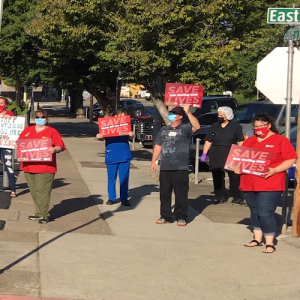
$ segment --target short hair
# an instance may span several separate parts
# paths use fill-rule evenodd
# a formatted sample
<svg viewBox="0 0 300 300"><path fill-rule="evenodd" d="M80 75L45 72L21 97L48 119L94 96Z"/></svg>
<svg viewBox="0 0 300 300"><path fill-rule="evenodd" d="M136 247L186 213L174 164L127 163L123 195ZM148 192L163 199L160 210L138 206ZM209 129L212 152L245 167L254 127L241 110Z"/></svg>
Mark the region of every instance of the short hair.
<svg viewBox="0 0 300 300"><path fill-rule="evenodd" d="M38 109L35 111L35 115L38 113L40 113L47 118L48 118L48 112L46 110L42 109Z"/></svg>
<svg viewBox="0 0 300 300"><path fill-rule="evenodd" d="M118 110L112 111L114 112L110 115L115 116L121 116L122 114L127 115L127 112L125 110L121 109L116 109Z"/></svg>

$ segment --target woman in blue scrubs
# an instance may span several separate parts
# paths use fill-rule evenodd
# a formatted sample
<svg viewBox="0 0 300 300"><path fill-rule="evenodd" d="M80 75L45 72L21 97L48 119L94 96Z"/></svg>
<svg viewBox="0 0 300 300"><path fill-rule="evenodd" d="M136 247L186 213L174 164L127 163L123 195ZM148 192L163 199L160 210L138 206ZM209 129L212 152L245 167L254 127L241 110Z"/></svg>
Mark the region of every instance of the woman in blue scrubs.
<svg viewBox="0 0 300 300"><path fill-rule="evenodd" d="M107 167L108 181L108 194L109 198L106 204L108 205L112 205L116 203L117 196L116 193L116 184L117 176L119 173L120 190L120 194L121 204L124 206L131 206L128 200L128 193L129 177L130 163L132 159L132 155L130 150L129 141L129 137L133 137L133 132L129 132L129 135L125 135L113 137L105 137L104 139L102 134L97 134L96 137L99 140L105 140L106 145L105 150L105 162ZM118 110L112 114L117 117L128 115L124 110Z"/></svg>

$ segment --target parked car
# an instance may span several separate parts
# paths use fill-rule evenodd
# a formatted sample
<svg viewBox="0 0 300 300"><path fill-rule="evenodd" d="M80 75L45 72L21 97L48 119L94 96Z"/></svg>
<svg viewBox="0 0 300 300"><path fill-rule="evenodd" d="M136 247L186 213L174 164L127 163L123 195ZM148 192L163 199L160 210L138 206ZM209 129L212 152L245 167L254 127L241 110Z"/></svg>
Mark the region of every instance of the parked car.
<svg viewBox="0 0 300 300"><path fill-rule="evenodd" d="M267 113L273 117L278 128L281 134L285 129L285 124L286 104L275 104L268 100L257 100L257 101L244 104L240 105L234 109L235 121L241 124L245 137L252 136L254 134L252 125L253 117L258 114L263 112ZM291 126L297 124L298 116L298 105L293 104L291 107Z"/></svg>
<svg viewBox="0 0 300 300"><path fill-rule="evenodd" d="M100 107L99 103L95 103L93 106L93 120L98 120L98 118L104 117L104 114L101 107Z"/></svg>
<svg viewBox="0 0 300 300"><path fill-rule="evenodd" d="M235 109L238 105L238 103L236 99L232 97L225 95L210 95L212 96L207 96L203 97L202 106L202 107L196 110L193 114L197 117L206 113L211 112L217 111L219 107L223 106L227 106L233 109Z"/></svg>
<svg viewBox="0 0 300 300"><path fill-rule="evenodd" d="M129 116L130 115L133 118L139 117L143 114L145 110L144 106L140 101L134 100L130 98L121 98L119 102L119 108L125 110Z"/></svg>

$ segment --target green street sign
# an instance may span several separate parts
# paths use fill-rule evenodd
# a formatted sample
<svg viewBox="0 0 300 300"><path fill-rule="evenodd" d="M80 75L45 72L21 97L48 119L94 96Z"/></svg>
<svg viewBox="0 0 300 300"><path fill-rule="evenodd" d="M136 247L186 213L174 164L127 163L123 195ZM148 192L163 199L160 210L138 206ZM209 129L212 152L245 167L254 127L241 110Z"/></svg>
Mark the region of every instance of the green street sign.
<svg viewBox="0 0 300 300"><path fill-rule="evenodd" d="M300 24L300 9L298 8L268 8L267 23L274 24Z"/></svg>
<svg viewBox="0 0 300 300"><path fill-rule="evenodd" d="M297 26L288 26L285 28L284 39L285 40L299 40L300 38L300 25L295 25Z"/></svg>

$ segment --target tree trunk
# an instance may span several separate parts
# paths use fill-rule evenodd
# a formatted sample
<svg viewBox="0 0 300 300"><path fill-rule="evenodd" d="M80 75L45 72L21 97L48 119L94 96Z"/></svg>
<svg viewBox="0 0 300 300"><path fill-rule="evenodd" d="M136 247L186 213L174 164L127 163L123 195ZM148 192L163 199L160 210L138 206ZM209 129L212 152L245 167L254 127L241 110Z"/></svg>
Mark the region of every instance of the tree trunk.
<svg viewBox="0 0 300 300"><path fill-rule="evenodd" d="M68 87L69 94L71 99L70 107L70 111L72 112L76 112L77 110L78 109L83 108L83 98L82 94L83 92L83 88L80 86L71 86L73 87Z"/></svg>
<svg viewBox="0 0 300 300"><path fill-rule="evenodd" d="M154 104L157 108L160 114L164 121L166 125L170 124L170 121L168 119L168 110L162 101L162 100L157 99L153 99Z"/></svg>
<svg viewBox="0 0 300 300"><path fill-rule="evenodd" d="M113 92L112 91L110 87L107 87L105 93L102 91L91 88L87 90L88 92L94 96L97 100L103 111L104 115L110 115L115 109L115 93Z"/></svg>

